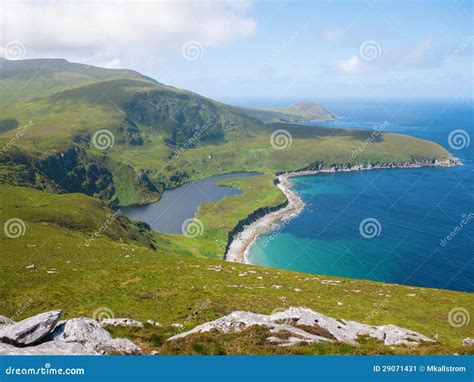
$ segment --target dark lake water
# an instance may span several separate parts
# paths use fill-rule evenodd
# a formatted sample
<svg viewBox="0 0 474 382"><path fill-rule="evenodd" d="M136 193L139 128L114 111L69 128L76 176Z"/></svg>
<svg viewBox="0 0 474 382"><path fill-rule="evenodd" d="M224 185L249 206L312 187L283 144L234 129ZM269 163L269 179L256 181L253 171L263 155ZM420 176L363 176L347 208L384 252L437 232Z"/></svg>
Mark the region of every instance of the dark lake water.
<svg viewBox="0 0 474 382"><path fill-rule="evenodd" d="M219 175L200 180L190 182L176 188L165 191L159 201L155 203L143 206L138 206L122 208L124 215L133 220L143 221L149 224L153 230L165 233L182 233L182 223L188 219L193 218L200 204L206 202L219 200L228 195L237 195L241 193L239 189L231 187L220 186L216 183L223 179L243 177L257 176L262 174L255 172L242 172L240 173L232 173Z"/></svg>

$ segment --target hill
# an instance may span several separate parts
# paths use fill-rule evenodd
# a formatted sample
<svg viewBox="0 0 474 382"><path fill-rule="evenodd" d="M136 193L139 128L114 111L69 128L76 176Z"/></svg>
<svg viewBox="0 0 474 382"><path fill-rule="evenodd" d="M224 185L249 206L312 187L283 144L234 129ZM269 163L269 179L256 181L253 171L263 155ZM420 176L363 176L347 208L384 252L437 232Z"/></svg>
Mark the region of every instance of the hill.
<svg viewBox="0 0 474 382"><path fill-rule="evenodd" d="M1 61L0 88L5 89L0 124L0 183L32 187L53 192L79 192L100 198L113 206L147 203L158 199L164 189L195 179L231 171L254 170L269 173L298 169L316 164L329 167L336 165L378 163L428 162L449 157L449 153L437 144L399 135L313 127L304 127L278 123L266 124L235 107L223 104L191 92L161 84L134 71L105 69L59 60L43 60ZM275 146L274 138L280 138L282 131L284 136L291 138L283 149Z"/></svg>
<svg viewBox="0 0 474 382"><path fill-rule="evenodd" d="M334 120L335 116L329 112L319 104L311 103L297 103L290 106L286 107L273 108L274 111L298 117L305 122L317 122L330 120Z"/></svg>
<svg viewBox="0 0 474 382"><path fill-rule="evenodd" d="M335 120L335 116L322 107L321 105L313 103L300 103L287 107L266 109L262 109L238 106L232 107L238 112L257 119L264 123L278 123L276 122L288 123L303 124L309 122L323 122Z"/></svg>

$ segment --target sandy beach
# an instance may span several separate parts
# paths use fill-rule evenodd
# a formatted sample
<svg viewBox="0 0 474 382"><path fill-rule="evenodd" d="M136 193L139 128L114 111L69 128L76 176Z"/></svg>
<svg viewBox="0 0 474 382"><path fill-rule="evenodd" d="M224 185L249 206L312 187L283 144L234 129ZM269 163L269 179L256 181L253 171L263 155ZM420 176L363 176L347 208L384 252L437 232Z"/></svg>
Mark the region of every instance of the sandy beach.
<svg viewBox="0 0 474 382"><path fill-rule="evenodd" d="M288 203L286 206L279 210L268 214L249 225L240 233L236 237L231 244L226 255L226 260L228 261L248 263L246 254L250 246L260 234L267 232L273 225L285 219L288 219L300 213L304 207L304 204L300 197L290 189L290 177L299 175L301 173L289 173L278 176L278 186L287 199Z"/></svg>
<svg viewBox="0 0 474 382"><path fill-rule="evenodd" d="M277 185L285 196L288 202L286 206L278 210L268 214L248 225L236 236L230 245L225 257L226 261L248 263L248 252L250 247L254 243L258 236L274 229L276 224L280 223L297 215L304 209L304 203L298 195L290 189L291 183L290 178L300 176L304 176L313 175L321 173L328 173L358 171L391 168L408 168L431 167L449 167L463 164L456 158L451 158L441 161L436 161L432 163L412 163L404 165L393 165L391 164L379 166L353 166L349 168L336 168L291 172L277 176L278 181Z"/></svg>

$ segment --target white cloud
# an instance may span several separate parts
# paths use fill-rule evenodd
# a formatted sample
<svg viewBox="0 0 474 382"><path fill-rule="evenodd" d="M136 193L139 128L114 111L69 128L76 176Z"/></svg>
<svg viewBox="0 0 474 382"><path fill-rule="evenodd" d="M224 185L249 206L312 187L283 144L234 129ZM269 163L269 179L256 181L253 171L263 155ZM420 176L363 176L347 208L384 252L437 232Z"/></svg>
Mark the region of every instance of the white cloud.
<svg viewBox="0 0 474 382"><path fill-rule="evenodd" d="M246 1L219 0L197 1L186 1L114 0L104 1L92 0L84 1L60 0L56 1L46 0L39 2L23 0L4 0L2 4L2 45L6 45L9 41L20 41L25 47L26 57L64 57L70 59L108 63L113 66L121 65L122 61L128 61L132 56L136 59L172 48L180 53L182 44L189 40L199 41L204 47L217 47L235 40L252 36L256 30L256 21L247 15L252 3Z"/></svg>
<svg viewBox="0 0 474 382"><path fill-rule="evenodd" d="M337 67L338 70L346 73L350 73L354 72L360 68L361 64L360 60L358 56L353 56L349 58L341 60L338 62Z"/></svg>

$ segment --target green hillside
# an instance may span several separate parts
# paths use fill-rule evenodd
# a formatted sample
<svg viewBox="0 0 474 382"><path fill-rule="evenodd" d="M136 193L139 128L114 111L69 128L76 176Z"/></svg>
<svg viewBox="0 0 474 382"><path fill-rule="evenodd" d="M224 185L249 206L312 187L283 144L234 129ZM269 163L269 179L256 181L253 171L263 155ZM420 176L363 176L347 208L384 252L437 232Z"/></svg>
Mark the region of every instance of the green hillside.
<svg viewBox="0 0 474 382"><path fill-rule="evenodd" d="M312 103L299 103L301 104L296 104L286 107L268 109L264 109L236 106L232 107L238 112L259 120L265 123L288 123L303 124L309 122L322 122L335 120L335 116L322 107L321 105Z"/></svg>
<svg viewBox="0 0 474 382"><path fill-rule="evenodd" d="M277 352L313 354L342 353L393 353L442 354L465 352L460 343L472 330L472 325L456 328L447 324L447 315L453 307L472 306L472 295L458 292L400 286L364 281L331 278L222 262L230 231L257 209L281 205L286 200L274 183L276 173L301 169L349 167L355 165L385 165L428 164L451 157L447 150L434 143L398 134L275 123L267 124L235 108L188 91L165 85L133 71L104 69L60 60L0 60L0 221L4 234L0 235L0 314L20 318L52 308L62 308L67 316L92 316L96 309L107 307L118 317L160 321L164 327L130 330L120 333L141 343L144 349L170 354L255 354ZM369 343L361 347L312 345L276 350L263 345L263 333L257 330L234 336L209 335L172 345L163 343L173 332L172 323L184 322L190 327L239 309L265 313L291 305L308 307L334 317L400 325L440 339L439 343L413 350L404 347L393 349ZM120 207L157 201L165 189L213 175L239 171L260 171L262 176L228 179L221 183L239 188L243 193L200 205L197 216L205 229L197 238L153 232L146 223L128 221L120 212ZM11 237L6 227L13 221L20 230L18 237ZM276 284L282 285L283 289L272 288ZM388 299L381 309L375 308Z"/></svg>
<svg viewBox="0 0 474 382"><path fill-rule="evenodd" d="M359 164L408 163L447 158L450 154L437 144L394 134L381 134L374 136L372 132L276 124L265 125L232 107L187 91L164 85L132 71L103 69L59 60L1 61L0 82L4 99L0 121L0 183L28 186L54 192L79 192L100 198L111 205L139 204L157 200L163 190L190 180L230 171L255 170L267 173L298 169L317 164L324 167L336 165ZM272 133L278 130L287 130L292 139L291 144L281 151L272 146ZM94 136L107 129L105 138L112 143L103 150L94 145Z"/></svg>
<svg viewBox="0 0 474 382"><path fill-rule="evenodd" d="M53 94L65 89L76 87L79 85L102 80L117 78L126 78L145 79L154 82L155 81L136 72L131 70L113 69L106 69L83 64L71 63L62 59L38 59L11 61L0 58L0 72L2 91L0 94L0 105L5 106L23 100L31 99Z"/></svg>
<svg viewBox="0 0 474 382"><path fill-rule="evenodd" d="M66 317L92 316L97 309L108 308L118 317L129 317L144 321L151 319L161 323L163 328L115 329L116 334L125 335L140 343L147 350L159 350L165 353L305 353L309 354L326 353L445 354L469 351L461 346L462 340L472 332L472 324L456 328L448 324L447 317L450 310L460 306L472 306L472 295L468 293L402 286L365 281L312 275L178 255L179 247L160 234L154 241L158 251L149 248L150 232L144 227L140 230L125 218L111 219L114 212L92 198L78 194L56 195L19 187L1 186L0 223L14 217L23 220L25 227L24 234L16 239L0 236L0 313L20 319L53 308L63 308ZM252 331L238 335L227 336L210 333L178 344L165 344L164 340L174 334L173 323L184 323L186 329L237 310L249 310L267 314L276 309L291 306L306 306L327 315L376 324L391 323L412 329L439 340L439 344L412 349L408 347L385 347L370 343L359 349L348 346L307 345L281 349L263 345L266 331ZM28 200L29 209L19 204L21 200ZM209 203L208 209L216 208L215 203ZM100 229L111 220L105 231ZM281 289L274 289L275 284L281 285ZM20 310L26 303L29 309Z"/></svg>

